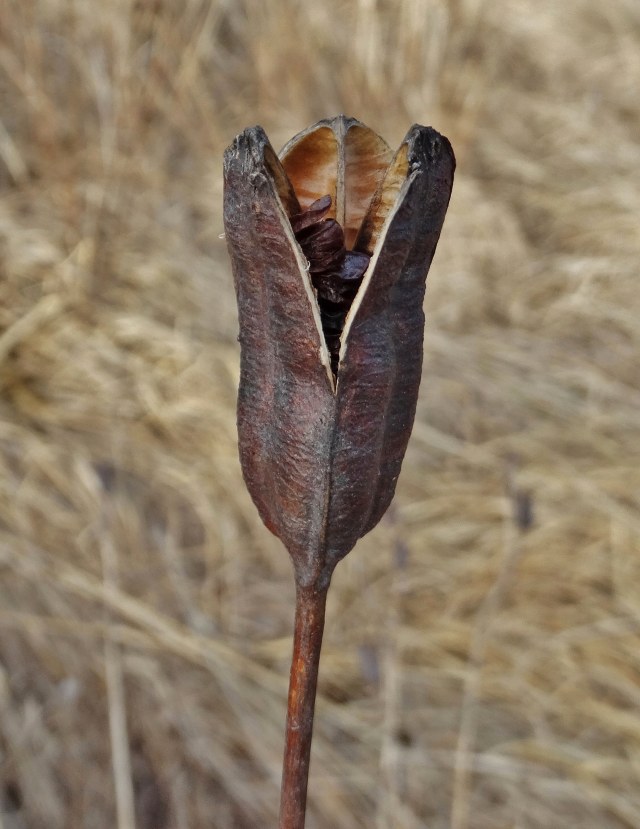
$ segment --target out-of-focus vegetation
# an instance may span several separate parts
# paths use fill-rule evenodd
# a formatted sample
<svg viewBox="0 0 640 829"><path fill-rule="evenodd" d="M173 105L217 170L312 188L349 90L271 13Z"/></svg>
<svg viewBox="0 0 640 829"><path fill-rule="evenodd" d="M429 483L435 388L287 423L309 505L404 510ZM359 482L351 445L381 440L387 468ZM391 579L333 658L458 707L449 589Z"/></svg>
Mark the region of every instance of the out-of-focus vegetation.
<svg viewBox="0 0 640 829"><path fill-rule="evenodd" d="M4 0L0 12L0 820L3 829L254 829L276 825L293 596L289 557L261 525L242 483L237 459L234 410L238 368L235 304L221 221L221 153L244 126L262 123L276 146L317 119L342 112L358 117L396 145L413 121L432 125L451 138L459 161L453 199L428 284L424 375L418 417L392 513L340 566L334 577L322 666L308 818L309 829L500 829L609 829L640 826L640 220L640 7L636 1L362 0L358 2L170 0Z"/></svg>

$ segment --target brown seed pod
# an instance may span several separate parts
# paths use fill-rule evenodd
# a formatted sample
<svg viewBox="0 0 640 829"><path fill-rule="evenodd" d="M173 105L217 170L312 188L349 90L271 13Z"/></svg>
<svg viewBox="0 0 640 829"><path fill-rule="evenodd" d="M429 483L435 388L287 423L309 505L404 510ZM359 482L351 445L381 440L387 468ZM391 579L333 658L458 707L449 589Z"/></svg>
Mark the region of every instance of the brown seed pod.
<svg viewBox="0 0 640 829"><path fill-rule="evenodd" d="M413 423L421 372L424 318L422 307L426 277L439 237L451 191L455 161L449 141L429 127L413 126L394 155L380 137L357 121L341 116L320 122L292 139L277 157L261 127L246 129L225 152L225 229L238 298L241 353L241 377L238 404L238 425L241 463L247 486L265 524L283 541L293 560L299 586L326 586L336 563L379 521L391 501ZM326 304L331 291L340 290L351 276L358 285L340 299L337 342Z"/></svg>

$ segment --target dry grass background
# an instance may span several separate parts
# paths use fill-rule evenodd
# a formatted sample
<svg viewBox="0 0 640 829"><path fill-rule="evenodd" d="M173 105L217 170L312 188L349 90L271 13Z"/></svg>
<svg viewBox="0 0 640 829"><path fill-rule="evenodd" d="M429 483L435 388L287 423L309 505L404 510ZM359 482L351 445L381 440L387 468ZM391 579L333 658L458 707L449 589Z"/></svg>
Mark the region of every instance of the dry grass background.
<svg viewBox="0 0 640 829"><path fill-rule="evenodd" d="M418 417L392 514L342 564L334 577L322 665L308 828L535 829L640 827L640 346L638 262L640 251L640 7L635 0L539 0L362 0L358 2L171 0L5 0L0 9L0 820L1 829L246 829L275 826L294 590L287 554L261 526L242 484L236 453L234 410L238 368L235 305L221 222L221 153L237 131L261 122L276 146L318 118L344 111L360 118L396 144L413 121L432 124L452 138L459 164L452 204L427 290L426 357ZM530 502L534 525L523 532L515 518Z"/></svg>

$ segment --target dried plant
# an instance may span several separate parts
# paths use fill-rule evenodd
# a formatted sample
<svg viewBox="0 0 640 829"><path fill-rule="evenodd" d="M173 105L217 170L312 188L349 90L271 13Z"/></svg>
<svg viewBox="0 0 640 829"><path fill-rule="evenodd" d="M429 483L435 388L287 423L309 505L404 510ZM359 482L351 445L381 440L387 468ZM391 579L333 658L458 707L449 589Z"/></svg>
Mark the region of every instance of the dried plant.
<svg viewBox="0 0 640 829"><path fill-rule="evenodd" d="M392 500L414 418L421 372L424 319L422 308L426 277L439 237L451 193L455 161L449 141L429 127L413 126L395 154L377 134L357 121L342 116L320 122L294 137L277 157L261 127L246 129L225 153L225 226L237 293L242 354L238 414L240 456L247 486L266 526L283 541L293 560L297 592L293 659L290 682L280 816L280 829L302 829L304 822L314 706L327 591L336 564L377 524Z"/></svg>

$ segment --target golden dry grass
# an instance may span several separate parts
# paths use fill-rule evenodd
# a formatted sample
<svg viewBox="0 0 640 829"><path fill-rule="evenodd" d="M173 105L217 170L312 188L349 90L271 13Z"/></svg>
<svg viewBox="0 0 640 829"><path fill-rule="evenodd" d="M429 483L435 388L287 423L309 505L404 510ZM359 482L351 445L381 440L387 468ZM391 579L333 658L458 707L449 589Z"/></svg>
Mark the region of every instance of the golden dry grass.
<svg viewBox="0 0 640 829"><path fill-rule="evenodd" d="M221 152L240 128L261 122L276 146L316 119L341 112L357 116L396 144L413 121L432 124L450 136L460 161L452 204L428 285L426 355L418 417L392 514L338 568L330 597L312 768L308 829L547 829L640 827L640 348L638 261L640 253L640 8L635 0L540 0L362 0L358 2L170 0L5 0L0 11L0 820L1 829L245 829L275 826L294 591L287 554L260 524L242 483L236 453L234 412L238 367L234 295L221 230ZM535 525L519 532L513 509L529 497Z"/></svg>

